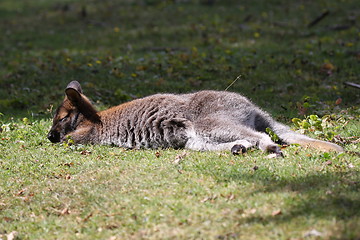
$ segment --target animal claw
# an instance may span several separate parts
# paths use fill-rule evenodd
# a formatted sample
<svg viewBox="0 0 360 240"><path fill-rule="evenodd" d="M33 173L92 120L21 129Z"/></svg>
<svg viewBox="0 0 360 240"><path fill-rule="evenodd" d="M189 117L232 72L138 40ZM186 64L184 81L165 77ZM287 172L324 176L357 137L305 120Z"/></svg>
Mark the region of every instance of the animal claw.
<svg viewBox="0 0 360 240"><path fill-rule="evenodd" d="M234 155L238 155L243 154L247 152L246 147L240 144L238 144L234 145L231 149L231 153Z"/></svg>
<svg viewBox="0 0 360 240"><path fill-rule="evenodd" d="M282 152L280 147L276 145L272 145L267 147L267 151L276 155L276 157L280 157L284 158L284 156L283 152Z"/></svg>

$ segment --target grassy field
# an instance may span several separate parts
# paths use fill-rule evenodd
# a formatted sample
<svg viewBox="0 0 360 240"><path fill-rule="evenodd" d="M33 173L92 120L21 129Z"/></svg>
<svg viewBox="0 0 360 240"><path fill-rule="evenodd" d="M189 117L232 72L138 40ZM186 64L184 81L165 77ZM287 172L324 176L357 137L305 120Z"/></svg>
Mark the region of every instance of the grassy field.
<svg viewBox="0 0 360 240"><path fill-rule="evenodd" d="M356 0L300 1L261 0L251 1L205 1L111 0L95 1L55 0L51 1L1 0L0 5L0 188L0 239L298 239L360 239L360 163L359 159L360 137L360 90L344 86L345 81L359 83L360 69L360 7ZM46 139L53 111L62 100L67 83L72 80L78 80L99 109L158 92L190 92L202 89L228 90L244 94L279 120L313 137L338 143L346 149L346 153L324 153L299 147L295 145L284 147L285 158L271 158L257 149L251 149L245 156L234 156L227 152L197 152L185 150L128 150L107 146L52 144ZM292 118L300 118L293 125Z"/></svg>

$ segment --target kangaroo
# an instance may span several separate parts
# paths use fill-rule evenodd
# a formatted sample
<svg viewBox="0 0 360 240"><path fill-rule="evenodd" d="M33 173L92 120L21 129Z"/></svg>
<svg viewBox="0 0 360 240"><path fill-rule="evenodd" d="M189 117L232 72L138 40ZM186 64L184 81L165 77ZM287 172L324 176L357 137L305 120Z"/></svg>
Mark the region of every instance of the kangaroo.
<svg viewBox="0 0 360 240"><path fill-rule="evenodd" d="M244 153L249 148L255 146L264 151L274 153L278 156L283 156L280 147L265 133L267 127L273 130L283 142L290 144L299 144L306 147L310 147L324 151L332 151L343 152L343 148L332 143L314 139L290 130L289 127L274 120L269 114L262 110L242 95L230 92L209 90L186 94L158 94L138 99L98 112L83 93L80 83L72 80L65 89L66 95L61 105L57 108L51 129L47 137L53 143L64 141L70 137L75 143L108 144L128 148L183 148L201 151L214 151L229 150L234 154Z"/></svg>

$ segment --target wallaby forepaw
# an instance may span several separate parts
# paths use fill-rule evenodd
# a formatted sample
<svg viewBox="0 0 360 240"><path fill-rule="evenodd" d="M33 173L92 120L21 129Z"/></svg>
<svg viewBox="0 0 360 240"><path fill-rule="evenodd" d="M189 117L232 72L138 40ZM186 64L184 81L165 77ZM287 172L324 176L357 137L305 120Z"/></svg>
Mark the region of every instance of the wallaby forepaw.
<svg viewBox="0 0 360 240"><path fill-rule="evenodd" d="M246 153L247 149L246 151L246 147L240 144L238 144L234 145L231 149L231 153L234 155L238 155Z"/></svg>
<svg viewBox="0 0 360 240"><path fill-rule="evenodd" d="M269 145L268 147L267 145L267 149L266 147L267 152L271 153L276 154L276 157L284 157L283 153L282 152L280 147L276 145Z"/></svg>

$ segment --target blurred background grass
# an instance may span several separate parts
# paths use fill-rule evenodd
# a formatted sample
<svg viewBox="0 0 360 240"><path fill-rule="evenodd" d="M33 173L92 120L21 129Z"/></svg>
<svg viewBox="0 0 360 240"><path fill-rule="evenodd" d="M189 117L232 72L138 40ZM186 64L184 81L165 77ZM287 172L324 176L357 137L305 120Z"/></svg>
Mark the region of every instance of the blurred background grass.
<svg viewBox="0 0 360 240"><path fill-rule="evenodd" d="M0 110L6 117L30 115L49 118L52 105L57 106L63 97L63 91L69 81L77 80L82 83L85 93L98 105L100 109L139 97L159 92L188 92L204 89L224 90L239 76L237 81L228 90L243 93L265 109L277 115L279 119L308 114L322 114L353 106L359 107L359 90L343 86L344 81L359 82L360 71L359 30L360 10L357 1L346 0L338 1L287 1L281 0L259 1L224 1L208 0L194 1L124 0L120 1L110 0L55 0L51 1L3 0L0 4L0 58Z"/></svg>

